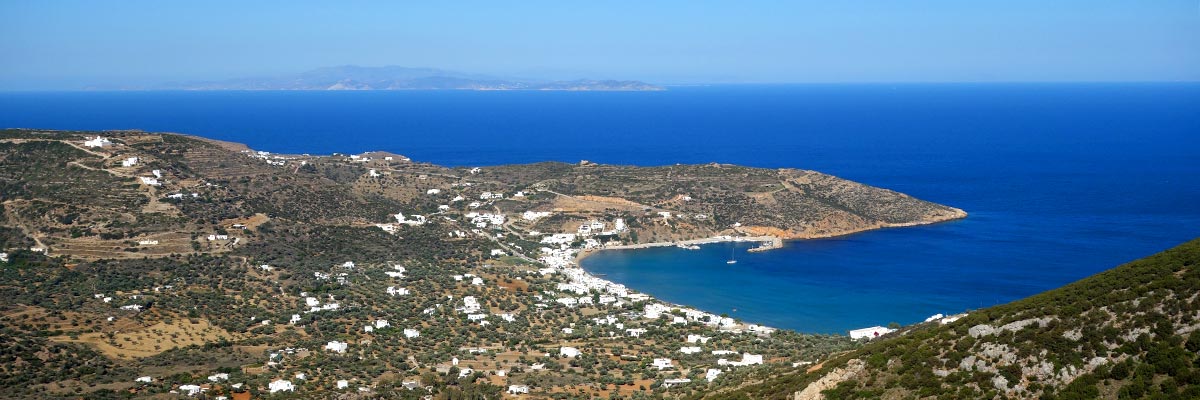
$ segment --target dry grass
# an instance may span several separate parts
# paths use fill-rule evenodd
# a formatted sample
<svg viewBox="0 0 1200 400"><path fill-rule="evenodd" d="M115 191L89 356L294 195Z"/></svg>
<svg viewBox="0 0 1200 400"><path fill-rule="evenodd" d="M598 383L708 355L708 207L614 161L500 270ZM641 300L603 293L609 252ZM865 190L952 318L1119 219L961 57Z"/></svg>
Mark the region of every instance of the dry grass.
<svg viewBox="0 0 1200 400"><path fill-rule="evenodd" d="M603 212L607 210L613 209L621 211L639 212L647 206L621 198L586 195L581 196L558 196L554 201L552 205L554 211L571 213L574 212Z"/></svg>
<svg viewBox="0 0 1200 400"><path fill-rule="evenodd" d="M122 359L149 357L171 349L193 345L201 345L222 339L237 340L241 337L228 332L221 328L212 325L205 319L176 318L171 323L161 322L148 326L103 333L89 333L78 335L76 339L66 336L50 337L54 341L66 343L82 343L92 347L111 358Z"/></svg>

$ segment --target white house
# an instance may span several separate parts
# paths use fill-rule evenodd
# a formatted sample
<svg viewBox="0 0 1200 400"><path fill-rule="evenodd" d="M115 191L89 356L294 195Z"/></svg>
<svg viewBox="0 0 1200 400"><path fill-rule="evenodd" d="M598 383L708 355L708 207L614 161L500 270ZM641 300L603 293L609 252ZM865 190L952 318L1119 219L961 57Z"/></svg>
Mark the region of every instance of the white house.
<svg viewBox="0 0 1200 400"><path fill-rule="evenodd" d="M747 353L743 353L743 358L741 362L743 365L758 364L763 364L763 355L756 355Z"/></svg>
<svg viewBox="0 0 1200 400"><path fill-rule="evenodd" d="M406 338L412 338L419 337L420 335L419 331L415 329L405 329L404 328L403 333Z"/></svg>
<svg viewBox="0 0 1200 400"><path fill-rule="evenodd" d="M269 383L269 392L274 393L282 391L294 391L294 385L290 381L284 380L276 380Z"/></svg>
<svg viewBox="0 0 1200 400"><path fill-rule="evenodd" d="M719 369L707 369L705 376L705 378L708 382L712 382L723 372Z"/></svg>
<svg viewBox="0 0 1200 400"><path fill-rule="evenodd" d="M578 349L574 347L567 347L565 346L560 348L560 354L567 357L576 357L581 353Z"/></svg>
<svg viewBox="0 0 1200 400"><path fill-rule="evenodd" d="M94 137L96 138L89 138L83 143L85 147L104 147L112 144L112 142L106 138L99 136Z"/></svg>
<svg viewBox="0 0 1200 400"><path fill-rule="evenodd" d="M849 334L852 339L866 339L870 340L894 331L896 330L877 326L859 329L849 331Z"/></svg>
<svg viewBox="0 0 1200 400"><path fill-rule="evenodd" d="M701 348L697 346L683 346L685 347L681 347L680 352L684 354L694 354L699 353L701 352Z"/></svg>
<svg viewBox="0 0 1200 400"><path fill-rule="evenodd" d="M691 379L683 378L676 378L674 379L665 379L662 386L665 388L669 388L673 386L692 382Z"/></svg>
<svg viewBox="0 0 1200 400"><path fill-rule="evenodd" d="M744 353L741 361L729 361L723 358L718 360L718 365L741 366L759 364L763 364L763 356L746 353Z"/></svg>
<svg viewBox="0 0 1200 400"><path fill-rule="evenodd" d="M197 394L201 393L205 390L198 385L190 384L186 384L184 385L180 385L178 388L179 391L187 396L194 396Z"/></svg>
<svg viewBox="0 0 1200 400"><path fill-rule="evenodd" d="M671 358L655 358L653 361L652 366L660 370L673 368L673 364Z"/></svg>
<svg viewBox="0 0 1200 400"><path fill-rule="evenodd" d="M410 215L411 219L406 218L403 213L398 213L394 215L394 216L398 223L403 224L416 226L425 224L427 221L426 217L419 215Z"/></svg>
<svg viewBox="0 0 1200 400"><path fill-rule="evenodd" d="M336 385L337 389L343 389L348 388L348 381L346 380L337 380Z"/></svg>
<svg viewBox="0 0 1200 400"><path fill-rule="evenodd" d="M435 189L431 189L427 190L427 194L430 195L436 195L441 193L440 189L433 188Z"/></svg>
<svg viewBox="0 0 1200 400"><path fill-rule="evenodd" d="M476 313L481 309L480 305L477 299L473 296L465 296L463 299L464 307L463 305L462 311L469 314Z"/></svg>
<svg viewBox="0 0 1200 400"><path fill-rule="evenodd" d="M143 376L138 378L137 379L136 377L135 382L140 383L151 383L153 380L153 378L149 376Z"/></svg>
<svg viewBox="0 0 1200 400"><path fill-rule="evenodd" d="M335 341L331 341L326 344L325 349L339 353L345 353L348 348L348 344L344 342Z"/></svg>
<svg viewBox="0 0 1200 400"><path fill-rule="evenodd" d="M144 184L150 186L160 186L161 184L158 180L158 179L151 177L140 177L140 181Z"/></svg>
<svg viewBox="0 0 1200 400"><path fill-rule="evenodd" d="M551 212L541 211L526 211L522 213L522 218L526 220L533 221L551 215Z"/></svg>
<svg viewBox="0 0 1200 400"><path fill-rule="evenodd" d="M135 166L138 162L139 161L138 157L129 157L122 161L122 166L125 167L130 167Z"/></svg>
<svg viewBox="0 0 1200 400"><path fill-rule="evenodd" d="M509 385L508 390L507 388L507 393L512 394L529 394L529 387L525 385Z"/></svg>
<svg viewBox="0 0 1200 400"><path fill-rule="evenodd" d="M575 241L577 236L574 234L560 233L543 237L541 240L541 243L550 244L569 244Z"/></svg>
<svg viewBox="0 0 1200 400"><path fill-rule="evenodd" d="M706 343L712 338L699 335L689 334L686 341L689 343L695 343L697 342L702 343Z"/></svg>

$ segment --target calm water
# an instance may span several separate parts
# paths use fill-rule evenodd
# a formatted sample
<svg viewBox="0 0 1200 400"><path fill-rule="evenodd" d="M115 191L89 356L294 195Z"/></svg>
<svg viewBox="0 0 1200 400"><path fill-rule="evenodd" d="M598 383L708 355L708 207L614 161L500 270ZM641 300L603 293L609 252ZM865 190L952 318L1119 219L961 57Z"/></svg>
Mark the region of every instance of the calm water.
<svg viewBox="0 0 1200 400"><path fill-rule="evenodd" d="M585 260L586 269L668 300L764 324L811 332L832 332L889 322L912 323L937 312L947 313L1005 302L1050 289L1200 235L1200 84L1116 84L1108 85L864 85L744 86L681 88L655 93L469 92L181 92L0 93L0 126L72 129L137 129L181 132L246 143L263 151L322 154L384 149L425 161L454 165L486 165L553 160L649 165L720 162L758 166L814 169L968 210L969 219L933 226L876 231L839 238L789 243L784 249L763 253L738 252L738 264L726 265L731 245L711 245L695 252L671 248L603 253Z"/></svg>

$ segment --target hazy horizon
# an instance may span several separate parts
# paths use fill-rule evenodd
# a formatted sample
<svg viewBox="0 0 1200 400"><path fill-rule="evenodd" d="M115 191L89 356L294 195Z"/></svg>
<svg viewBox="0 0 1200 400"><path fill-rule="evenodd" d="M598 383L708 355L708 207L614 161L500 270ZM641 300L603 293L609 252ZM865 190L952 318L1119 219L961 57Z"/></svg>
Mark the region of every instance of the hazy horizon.
<svg viewBox="0 0 1200 400"><path fill-rule="evenodd" d="M734 4L684 2L576 4L566 5L554 2L427 4L286 2L177 4L137 1L116 3L66 2L0 2L0 90L68 90L99 86L117 87L148 86L175 81L208 81L255 77L273 77L338 65L425 67L496 76L546 80L601 79L638 80L658 84L779 83L1113 82L1200 82L1200 8L1195 1L1127 2L1097 3L1071 0L1052 4L1031 1L981 2L924 1L902 4L858 2L852 4L747 2Z"/></svg>

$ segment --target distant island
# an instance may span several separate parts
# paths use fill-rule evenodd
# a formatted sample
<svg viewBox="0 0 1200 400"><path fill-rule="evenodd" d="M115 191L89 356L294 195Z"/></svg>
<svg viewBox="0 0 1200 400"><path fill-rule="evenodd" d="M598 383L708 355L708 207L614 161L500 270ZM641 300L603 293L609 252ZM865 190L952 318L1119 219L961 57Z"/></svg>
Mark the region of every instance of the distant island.
<svg viewBox="0 0 1200 400"><path fill-rule="evenodd" d="M162 90L539 90L562 91L662 91L664 87L634 80L607 80L585 79L561 81L548 81L529 79L507 78L430 68L413 68L397 66L368 67L347 65L317 69L293 75L192 82L174 82L143 89Z"/></svg>

